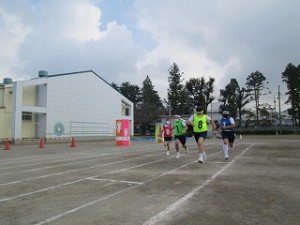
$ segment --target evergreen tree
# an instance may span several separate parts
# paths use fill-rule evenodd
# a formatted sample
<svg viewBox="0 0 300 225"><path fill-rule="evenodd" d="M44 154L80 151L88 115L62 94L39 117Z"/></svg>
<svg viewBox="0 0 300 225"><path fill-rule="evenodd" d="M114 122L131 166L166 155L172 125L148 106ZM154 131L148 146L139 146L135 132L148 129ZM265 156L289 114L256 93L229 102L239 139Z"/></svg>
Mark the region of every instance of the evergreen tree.
<svg viewBox="0 0 300 225"><path fill-rule="evenodd" d="M247 112L244 110L244 106L248 104L249 102L249 92L243 87L241 88L238 83L236 79L231 79L230 82L225 88L220 90L220 95L223 97L218 100L222 102L222 104L220 107L220 112L224 110L228 110L233 118L236 118L238 114L239 121L239 125L241 125L242 115Z"/></svg>
<svg viewBox="0 0 300 225"><path fill-rule="evenodd" d="M194 102L189 94L189 93L186 87L184 87L181 93L179 100L180 108L180 112L182 113L178 113L183 115L186 114L191 114L193 112L194 106Z"/></svg>
<svg viewBox="0 0 300 225"><path fill-rule="evenodd" d="M231 116L234 118L236 118L237 114L237 106L238 108L237 101L238 97L237 88L237 83L235 79L231 79L229 84L226 85L225 88L220 90L220 95L223 97L219 100L223 103L222 104L220 107L220 113L225 110L229 111Z"/></svg>
<svg viewBox="0 0 300 225"><path fill-rule="evenodd" d="M200 106L204 108L205 112L207 112L207 108L210 103L215 99L212 95L214 91L214 83L215 79L213 78L208 78L210 79L206 82L204 77L200 77L202 78L192 78L188 81L186 83L185 87L187 90L189 94L189 98L191 99L193 107L194 106Z"/></svg>
<svg viewBox="0 0 300 225"><path fill-rule="evenodd" d="M193 101L193 105L199 105L204 106L205 99L204 94L204 84L203 79L195 78L191 78L191 79L187 81L185 86L189 93L189 94Z"/></svg>
<svg viewBox="0 0 300 225"><path fill-rule="evenodd" d="M286 94L288 95L288 100L284 103L289 104L291 104L291 109L289 109L289 113L292 115L294 123L298 126L300 126L299 117L300 119L300 65L297 66L297 67L290 63L289 63L282 74L282 78L284 82L285 82L287 86L287 90ZM297 122L298 119L298 124Z"/></svg>
<svg viewBox="0 0 300 225"><path fill-rule="evenodd" d="M268 82L266 82L266 78L261 72L257 71L256 72L252 72L247 78L247 79L246 83L248 91L253 95L250 96L250 100L254 100L255 102L255 106L254 106L256 113L256 125L260 124L259 123L259 118L258 118L260 107L260 98L263 94L264 95L268 93L263 93L261 92L265 89L269 89L264 85L268 84Z"/></svg>
<svg viewBox="0 0 300 225"><path fill-rule="evenodd" d="M185 95L184 90L184 86L182 83L182 77L183 73L181 73L178 67L174 62L173 64L169 69L169 75L168 80L169 84L168 93L168 101L171 108L171 114L182 114L184 102L183 101L182 96Z"/></svg>
<svg viewBox="0 0 300 225"><path fill-rule="evenodd" d="M135 107L142 102L142 97L140 87L136 86L138 85L133 85L128 82L123 82L118 88L119 92L131 101L133 102Z"/></svg>
<svg viewBox="0 0 300 225"><path fill-rule="evenodd" d="M204 77L202 78L204 83L205 83L204 90L205 104L205 112L207 112L207 109L208 105L212 103L212 102L215 98L214 96L213 98L214 86L215 78L213 78L209 77L209 80L206 82L204 78Z"/></svg>
<svg viewBox="0 0 300 225"><path fill-rule="evenodd" d="M111 85L115 90L119 91L119 88L117 84L113 82L112 81Z"/></svg>
<svg viewBox="0 0 300 225"><path fill-rule="evenodd" d="M148 104L153 105L157 107L162 107L162 102L159 96L157 91L155 90L151 80L148 75L147 75L144 81L141 89L142 99L142 103L144 104Z"/></svg>
<svg viewBox="0 0 300 225"><path fill-rule="evenodd" d="M237 89L237 105L239 120L239 126L241 125L242 119L242 115L246 113L247 111L243 108L250 102L249 98L250 94L248 90L243 87L241 88L238 84Z"/></svg>
<svg viewBox="0 0 300 225"><path fill-rule="evenodd" d="M145 130L149 130L151 133L154 132L155 122L159 120L160 115L163 113L163 109L162 102L156 90L154 90L154 87L151 80L148 75L147 75L142 85L141 92L142 99L141 103L137 108L135 115L135 120L137 124L141 124L143 128L143 133L145 133Z"/></svg>

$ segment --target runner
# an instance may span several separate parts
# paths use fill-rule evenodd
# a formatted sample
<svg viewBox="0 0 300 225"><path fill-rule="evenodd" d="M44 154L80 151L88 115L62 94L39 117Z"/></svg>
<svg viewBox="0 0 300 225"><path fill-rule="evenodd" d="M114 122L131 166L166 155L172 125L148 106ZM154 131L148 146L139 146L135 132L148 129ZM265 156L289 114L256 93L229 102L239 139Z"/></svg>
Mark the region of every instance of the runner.
<svg viewBox="0 0 300 225"><path fill-rule="evenodd" d="M223 111L222 113L222 117L220 121L221 126L219 128L222 133L223 145L224 159L227 160L229 159L229 154L228 156L229 149L230 148L228 147L233 148L233 146L235 138L235 133L233 128L235 127L235 122L233 118L231 117L230 116L228 111Z"/></svg>
<svg viewBox="0 0 300 225"><path fill-rule="evenodd" d="M175 119L174 121L173 128L175 140L175 147L177 154L176 153L176 158L180 158L179 146L181 142L183 148L185 149L186 153L188 153L188 149L186 145L186 132L188 128L185 122L181 117L180 115L175 115Z"/></svg>
<svg viewBox="0 0 300 225"><path fill-rule="evenodd" d="M198 146L199 154L198 163L202 163L207 159L205 149L204 143L206 138L207 138L207 132L208 128L207 127L207 123L209 122L213 125L213 130L216 130L216 126L214 122L210 117L205 114L204 115L204 110L201 106L196 108L196 113L192 114L187 123L192 126L193 126L194 137L196 142Z"/></svg>
<svg viewBox="0 0 300 225"><path fill-rule="evenodd" d="M163 126L162 129L164 140L164 146L167 147L167 155L170 155L170 145L172 140L173 132L173 127L169 118L168 118Z"/></svg>

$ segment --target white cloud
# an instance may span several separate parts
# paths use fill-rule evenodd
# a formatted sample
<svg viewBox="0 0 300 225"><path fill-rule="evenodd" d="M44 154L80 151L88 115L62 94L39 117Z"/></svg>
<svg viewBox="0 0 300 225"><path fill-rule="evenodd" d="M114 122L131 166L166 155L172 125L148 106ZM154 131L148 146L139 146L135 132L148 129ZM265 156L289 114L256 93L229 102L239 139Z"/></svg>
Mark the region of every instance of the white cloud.
<svg viewBox="0 0 300 225"><path fill-rule="evenodd" d="M19 62L18 57L18 51L21 44L25 41L25 37L31 32L30 26L25 25L19 16L14 14L7 13L0 4L0 38L1 36L0 47L1 51L0 56L0 74L8 74L11 72L11 68L17 66Z"/></svg>
<svg viewBox="0 0 300 225"><path fill-rule="evenodd" d="M259 70L266 76L273 93L276 92L277 85L281 83L281 73L289 62L298 64L296 55L300 50L296 39L300 37L300 29L297 23L299 16L297 12L300 2L295 0L289 1L273 1L269 0L263 1L214 0L210 1L180 1L136 0L137 23L140 30L152 37L157 45L138 65L147 65L148 69L151 64L156 67L155 62L168 59L171 63L176 62L181 70L185 73L186 79L197 76L211 76L216 78L216 91L228 84L231 78L237 78L241 86L245 85L246 77L252 72Z"/></svg>
<svg viewBox="0 0 300 225"><path fill-rule="evenodd" d="M54 1L42 2L37 6L34 12L35 14L35 20L33 21L35 28L36 33L40 35L45 35L46 37L50 37L54 39L68 39L76 41L82 41L97 40L101 38L102 34L100 30L101 21L101 10L97 7L87 0L66 0L62 1L58 0L52 0Z"/></svg>
<svg viewBox="0 0 300 225"><path fill-rule="evenodd" d="M299 15L298 11L300 4L299 0L267 0L263 1L253 0L213 0L209 1L203 0L133 0L127 1L95 0L70 0L24 1L11 0L0 3L0 33L1 37L0 68L0 76L5 77L10 76L15 79L29 78L37 75L37 71L43 69L48 70L50 74L92 69L109 82L121 83L127 81L140 86L148 74L161 98L166 98L168 85L168 69L175 62L183 73L186 80L192 77L216 77L216 96L219 89L224 87L232 78L236 78L243 86L249 73L259 70L265 75L270 83L273 92L277 90L277 85L281 83L281 73L289 62L299 65L299 57L300 47L297 42L300 38Z"/></svg>
<svg viewBox="0 0 300 225"><path fill-rule="evenodd" d="M134 43L131 32L125 25L120 25L115 21L110 21L106 26L106 30L100 30L101 18L101 10L91 2L86 0L67 0L63 1L57 0L46 2L42 2L32 10L32 14L33 19L27 22L32 28L30 33L24 34L25 41L19 44L17 53L14 57L21 63L19 67L10 68L16 79L28 78L37 75L37 71L42 69L48 70L50 74L86 70L92 69L110 82L123 82L119 79L127 79L134 82L133 74L135 69L134 64L145 50ZM11 35L16 35L16 32ZM1 74L5 73L3 70Z"/></svg>
<svg viewBox="0 0 300 225"><path fill-rule="evenodd" d="M85 2L79 4L74 7L73 12L74 12L73 16L72 21L74 21L73 26L67 26L66 33L70 35L73 39L81 41L92 40L97 40L101 38L101 31L99 30L100 26L101 11L95 6Z"/></svg>

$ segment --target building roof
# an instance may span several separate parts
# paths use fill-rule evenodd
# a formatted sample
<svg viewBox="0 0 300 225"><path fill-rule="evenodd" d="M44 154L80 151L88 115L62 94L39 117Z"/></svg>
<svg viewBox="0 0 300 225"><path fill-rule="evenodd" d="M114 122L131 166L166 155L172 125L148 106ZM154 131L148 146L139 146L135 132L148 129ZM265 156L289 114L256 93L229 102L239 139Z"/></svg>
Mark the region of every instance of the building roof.
<svg viewBox="0 0 300 225"><path fill-rule="evenodd" d="M109 83L99 75L92 70L88 70L84 71L70 72L67 73L55 74L44 76L48 78L62 76L66 76L76 74L84 73L88 73L88 72L92 73L96 76L102 80L110 86L112 85Z"/></svg>

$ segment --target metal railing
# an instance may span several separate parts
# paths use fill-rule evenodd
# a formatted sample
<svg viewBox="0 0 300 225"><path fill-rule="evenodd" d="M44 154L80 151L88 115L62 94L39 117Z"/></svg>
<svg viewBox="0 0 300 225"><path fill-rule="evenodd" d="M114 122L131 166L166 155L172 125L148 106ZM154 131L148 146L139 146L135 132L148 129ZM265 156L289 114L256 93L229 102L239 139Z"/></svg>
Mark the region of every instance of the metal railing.
<svg viewBox="0 0 300 225"><path fill-rule="evenodd" d="M103 123L85 122L70 122L70 136L107 136L109 135L108 128L108 123Z"/></svg>

